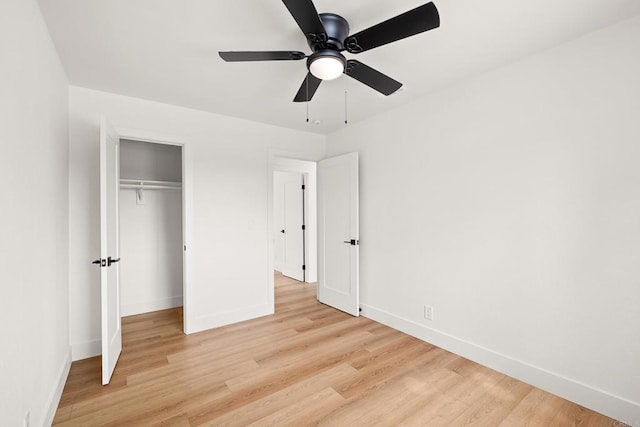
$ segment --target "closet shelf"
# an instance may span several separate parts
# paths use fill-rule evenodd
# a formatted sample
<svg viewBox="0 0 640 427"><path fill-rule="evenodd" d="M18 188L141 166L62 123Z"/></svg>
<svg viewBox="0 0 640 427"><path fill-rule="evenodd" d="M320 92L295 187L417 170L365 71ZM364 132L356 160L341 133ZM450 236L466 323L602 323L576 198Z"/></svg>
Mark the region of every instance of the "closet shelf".
<svg viewBox="0 0 640 427"><path fill-rule="evenodd" d="M120 179L120 189L136 189L159 190L182 190L182 182L163 181L147 180L125 179Z"/></svg>

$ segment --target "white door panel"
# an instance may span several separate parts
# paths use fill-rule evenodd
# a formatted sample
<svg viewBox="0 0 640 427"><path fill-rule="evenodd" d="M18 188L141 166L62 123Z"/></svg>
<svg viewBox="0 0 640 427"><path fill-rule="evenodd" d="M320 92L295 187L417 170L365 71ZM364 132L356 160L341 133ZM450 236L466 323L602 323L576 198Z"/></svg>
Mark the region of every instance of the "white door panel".
<svg viewBox="0 0 640 427"><path fill-rule="evenodd" d="M304 266L303 227L304 222L303 215L303 192L302 188L303 182L302 175L295 173L288 173L288 178L285 184L285 238L283 266L283 274L299 281L304 281L304 275L303 264Z"/></svg>
<svg viewBox="0 0 640 427"><path fill-rule="evenodd" d="M359 316L359 217L358 170L358 152L319 161L318 169L318 259L319 263L318 286L318 298L321 302L339 309L355 316Z"/></svg>
<svg viewBox="0 0 640 427"><path fill-rule="evenodd" d="M119 136L108 124L104 118L101 123L100 136L100 205L101 249L101 303L102 347L102 381L105 385L109 383L122 349L122 342L120 308L119 261L119 215L118 211L119 173Z"/></svg>
<svg viewBox="0 0 640 427"><path fill-rule="evenodd" d="M276 219L276 224L281 224L281 229L276 229L276 236L280 241L276 243L276 250L280 250L280 265L282 274L300 281L304 281L304 272L303 268L304 262L304 231L302 227L304 223L303 212L303 179L302 174L294 172L275 172L275 179L276 183L275 193L281 193L274 196L274 200L281 205L276 208L282 215L281 219Z"/></svg>

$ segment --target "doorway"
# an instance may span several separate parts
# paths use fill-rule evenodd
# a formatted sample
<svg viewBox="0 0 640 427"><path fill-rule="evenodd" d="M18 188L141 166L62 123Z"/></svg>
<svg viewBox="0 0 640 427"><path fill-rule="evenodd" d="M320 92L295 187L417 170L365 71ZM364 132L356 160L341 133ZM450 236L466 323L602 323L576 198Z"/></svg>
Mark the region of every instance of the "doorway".
<svg viewBox="0 0 640 427"><path fill-rule="evenodd" d="M187 203L185 179L189 176L185 159L185 145L147 136L138 136L138 132L123 135L110 124L103 115L100 126L100 258L92 262L100 266L101 311L102 385L109 384L122 350L121 273L121 265L135 265L129 260L121 258L120 231L121 216L120 203L120 190L134 190L134 201L137 207L145 206L148 199L145 192L163 190L180 191L178 207L179 216L178 221L173 221L172 229L179 237L181 255L171 259L172 265L181 267L182 275L181 286L176 287L182 289L182 309L174 308L182 319L182 325L175 324L182 334L188 330L188 308L187 304L188 276L185 271L186 257L186 240L188 233L186 217ZM138 306L134 311L141 312L163 308L167 298L158 298L158 289L154 287L151 299L133 299ZM136 245L132 245L129 251L125 250L127 257L135 258L135 253L140 251ZM169 155L176 146L180 155ZM125 153L121 155L121 146L126 146ZM169 299L169 305L176 305L175 300ZM138 230L134 225L133 229L136 234ZM151 251L159 250L156 245ZM163 175L169 171L172 176ZM126 150L133 147L132 152ZM161 217L167 212L162 211ZM121 161L126 165L121 167Z"/></svg>
<svg viewBox="0 0 640 427"><path fill-rule="evenodd" d="M302 173L306 189L305 196L305 235L308 240L306 247L305 261L307 275L305 281L309 283L317 283L317 296L319 301L357 317L360 313L359 292L359 160L356 152L323 159L318 162L299 160L287 157L287 153L273 150L270 154L270 174L272 178L277 171ZM276 241L278 233L274 210L275 197L273 181L270 187L269 232L272 243L269 248L270 256L269 276L270 284L270 299L274 302L274 286L277 275L276 262Z"/></svg>
<svg viewBox="0 0 640 427"><path fill-rule="evenodd" d="M283 235L287 233L287 228L301 237L300 242L301 250L293 254L289 253L289 259L294 267L299 264L304 270L300 269L298 277L288 273L286 276L295 278L301 286L307 283L311 284L317 282L317 209L316 162L286 157L287 153L272 153L270 164L270 198L269 223L271 240L269 277L270 283L271 299L273 295L276 274L286 273L284 263L286 254L283 253L285 242ZM284 185L279 185L280 189L276 189L278 178L287 177L291 180L289 186L293 189L296 185L301 190L299 194L302 200L289 197L291 207L299 207L299 213L302 217L298 225L286 226L278 210L283 211L286 207L283 203ZM304 185L304 193L302 193L302 185Z"/></svg>
<svg viewBox="0 0 640 427"><path fill-rule="evenodd" d="M182 146L120 138L120 185L119 200L120 230L120 254L122 261L120 267L120 292L121 316L124 317L163 310L183 307L183 196L182 192L183 160ZM185 330L180 320L179 330Z"/></svg>

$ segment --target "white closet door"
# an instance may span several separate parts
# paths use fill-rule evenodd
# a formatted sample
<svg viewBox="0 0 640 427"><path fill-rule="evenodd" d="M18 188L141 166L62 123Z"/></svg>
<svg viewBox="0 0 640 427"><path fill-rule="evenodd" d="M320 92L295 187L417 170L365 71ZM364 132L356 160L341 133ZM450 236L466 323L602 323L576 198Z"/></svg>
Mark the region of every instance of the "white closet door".
<svg viewBox="0 0 640 427"><path fill-rule="evenodd" d="M102 338L102 382L104 386L109 383L122 349L122 338L120 309L119 232L118 204L119 196L119 136L103 117L100 132L100 195L101 279L101 316Z"/></svg>

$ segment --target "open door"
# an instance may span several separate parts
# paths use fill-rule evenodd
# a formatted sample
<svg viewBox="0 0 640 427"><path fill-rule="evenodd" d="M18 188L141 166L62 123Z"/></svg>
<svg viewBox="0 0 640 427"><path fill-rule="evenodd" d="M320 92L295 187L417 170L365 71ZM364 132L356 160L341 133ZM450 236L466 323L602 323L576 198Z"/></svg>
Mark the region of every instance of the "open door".
<svg viewBox="0 0 640 427"><path fill-rule="evenodd" d="M358 152L322 160L318 165L318 260L319 264L318 279L318 300L323 303L355 316L359 316L359 195L358 172Z"/></svg>
<svg viewBox="0 0 640 427"><path fill-rule="evenodd" d="M304 214L303 179L302 174L293 172L274 172L274 198L276 233L276 263L283 275L299 281L305 281L304 250Z"/></svg>
<svg viewBox="0 0 640 427"><path fill-rule="evenodd" d="M104 117L101 122L100 137L100 231L101 245L99 265L101 273L101 313L102 335L102 382L104 386L109 383L122 349L122 342L120 308L119 235L118 201L119 185L119 135L108 124Z"/></svg>

